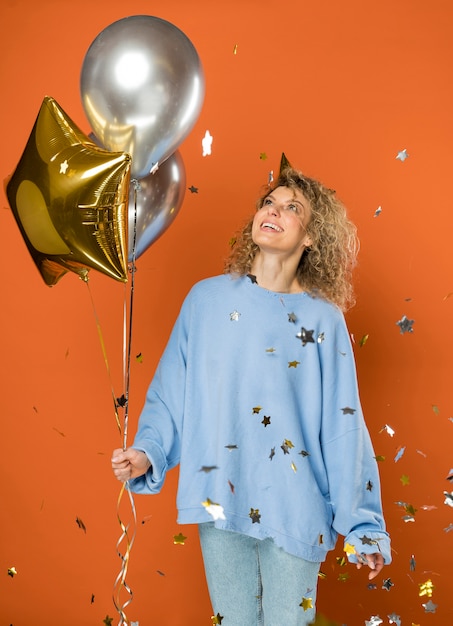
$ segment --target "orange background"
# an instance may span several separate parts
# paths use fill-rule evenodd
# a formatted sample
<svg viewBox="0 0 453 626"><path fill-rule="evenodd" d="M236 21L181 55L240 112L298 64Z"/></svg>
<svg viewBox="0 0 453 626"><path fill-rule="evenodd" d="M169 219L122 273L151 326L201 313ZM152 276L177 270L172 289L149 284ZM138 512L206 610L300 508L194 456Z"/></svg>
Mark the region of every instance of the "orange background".
<svg viewBox="0 0 453 626"><path fill-rule="evenodd" d="M147 386L186 292L196 280L221 272L230 236L249 214L270 170L277 171L283 150L292 164L337 190L359 228L362 249L356 277L358 304L347 316L355 347L363 407L377 454L386 457L380 464L386 520L393 539L394 560L371 591L364 573L336 562L343 555L340 542L322 568L327 578L320 580L318 610L332 620L354 626L379 615L385 625L392 614L399 615L401 624L440 625L452 624L451 571L453 509L445 504L443 491L451 491L453 413L451 373L453 292L451 175L453 136L452 37L453 6L449 0L309 1L293 0L280 4L266 0L121 1L9 0L0 8L1 74L1 173L4 180L18 163L44 96L49 94L86 133L91 132L80 102L79 81L84 56L94 38L111 23L130 14L158 15L179 27L194 42L205 68L206 96L203 110L191 134L180 147L187 171L187 186L198 186L198 194L187 192L183 206L172 226L137 262L134 308L129 429L132 437ZM1 407L0 625L92 626L119 620L112 599L114 581L121 567L115 548L120 532L115 509L120 487L109 470L111 450L122 443L114 418L110 388L122 395L122 308L126 292L121 284L93 271L89 282L107 349L111 377L107 375L88 289L75 274L67 274L55 288L46 288L27 250L2 194L0 263L2 280ZM134 594L126 616L141 625L202 626L212 622L195 527L177 527L174 504L177 470L173 470L161 495L136 497L137 529L127 580ZM431 579L435 612L426 614L419 586ZM207 129L214 138L211 156L202 157L201 140ZM414 320L413 333L401 334L397 322L404 315ZM399 502L416 507L414 521L404 522L405 509ZM187 538L184 545L174 545L173 537L181 531ZM395 157L405 148L410 156L404 163ZM392 438L383 428L387 424L396 431ZM122 516L131 513L123 498ZM416 562L415 572L409 567L412 554ZM381 585L389 577L389 591Z"/></svg>

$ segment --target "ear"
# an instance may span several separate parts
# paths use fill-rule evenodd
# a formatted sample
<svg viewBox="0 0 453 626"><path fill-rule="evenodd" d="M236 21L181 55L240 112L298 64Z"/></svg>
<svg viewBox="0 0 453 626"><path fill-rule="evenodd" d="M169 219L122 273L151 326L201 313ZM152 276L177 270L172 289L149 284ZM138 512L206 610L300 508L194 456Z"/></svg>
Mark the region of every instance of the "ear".
<svg viewBox="0 0 453 626"><path fill-rule="evenodd" d="M306 248L310 247L313 243L313 241L311 237L307 234L306 235L304 239L303 243L305 247Z"/></svg>

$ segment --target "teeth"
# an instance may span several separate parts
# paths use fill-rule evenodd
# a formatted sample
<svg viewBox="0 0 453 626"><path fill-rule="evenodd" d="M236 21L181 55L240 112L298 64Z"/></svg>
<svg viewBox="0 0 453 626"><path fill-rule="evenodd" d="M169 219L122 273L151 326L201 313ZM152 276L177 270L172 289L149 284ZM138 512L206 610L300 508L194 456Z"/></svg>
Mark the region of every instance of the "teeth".
<svg viewBox="0 0 453 626"><path fill-rule="evenodd" d="M268 223L266 222L264 223L263 223L262 227L267 227L272 229L278 232L282 232L282 229L276 225L272 223Z"/></svg>

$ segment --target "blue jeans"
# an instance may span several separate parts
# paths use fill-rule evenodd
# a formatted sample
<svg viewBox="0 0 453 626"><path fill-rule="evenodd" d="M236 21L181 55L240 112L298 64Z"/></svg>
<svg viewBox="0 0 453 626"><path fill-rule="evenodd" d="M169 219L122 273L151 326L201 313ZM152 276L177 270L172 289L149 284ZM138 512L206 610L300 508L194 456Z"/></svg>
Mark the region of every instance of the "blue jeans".
<svg viewBox="0 0 453 626"><path fill-rule="evenodd" d="M320 564L306 561L285 552L274 544L272 539L259 540L239 533L216 529L213 522L199 524L199 532L207 582L214 615L220 614L222 626L304 626L314 622L317 581Z"/></svg>

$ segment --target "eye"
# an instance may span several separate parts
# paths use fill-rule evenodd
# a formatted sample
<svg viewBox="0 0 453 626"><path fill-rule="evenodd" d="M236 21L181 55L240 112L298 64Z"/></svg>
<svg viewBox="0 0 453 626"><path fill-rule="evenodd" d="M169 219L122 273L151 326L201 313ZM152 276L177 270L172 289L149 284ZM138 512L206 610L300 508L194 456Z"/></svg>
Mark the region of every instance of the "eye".
<svg viewBox="0 0 453 626"><path fill-rule="evenodd" d="M272 200L269 198L265 198L263 202L263 206L272 204Z"/></svg>
<svg viewBox="0 0 453 626"><path fill-rule="evenodd" d="M298 212L298 206L296 204L290 203L292 204L288 204L286 208L290 210L291 211Z"/></svg>

